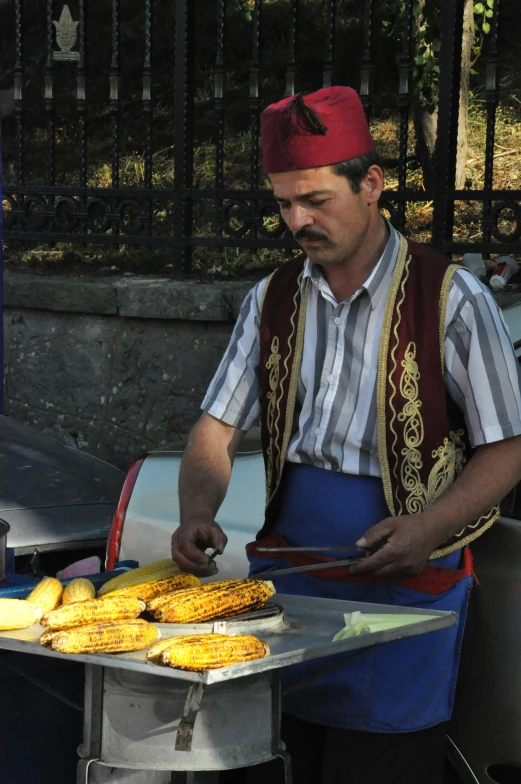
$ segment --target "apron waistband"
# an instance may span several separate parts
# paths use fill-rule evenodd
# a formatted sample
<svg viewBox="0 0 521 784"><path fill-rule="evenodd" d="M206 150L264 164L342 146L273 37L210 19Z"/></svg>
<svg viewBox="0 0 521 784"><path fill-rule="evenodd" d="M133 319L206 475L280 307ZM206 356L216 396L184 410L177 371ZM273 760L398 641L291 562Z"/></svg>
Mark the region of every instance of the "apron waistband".
<svg viewBox="0 0 521 784"><path fill-rule="evenodd" d="M463 553L462 566L458 569L451 569L426 565L420 574L414 577L390 579L378 577L371 574L362 575L352 574L348 566L320 570L315 573L310 570L309 574L321 579L340 582L349 582L364 583L383 582L433 595L440 595L451 588L463 579L470 575L475 579L472 554L468 547L463 547ZM257 547L284 547L291 546L280 533L274 533L264 538L250 543L246 545L246 551L249 556L262 559L273 560L275 554L258 552ZM294 566L301 566L335 561L335 559L303 552L285 552L283 556L283 560Z"/></svg>

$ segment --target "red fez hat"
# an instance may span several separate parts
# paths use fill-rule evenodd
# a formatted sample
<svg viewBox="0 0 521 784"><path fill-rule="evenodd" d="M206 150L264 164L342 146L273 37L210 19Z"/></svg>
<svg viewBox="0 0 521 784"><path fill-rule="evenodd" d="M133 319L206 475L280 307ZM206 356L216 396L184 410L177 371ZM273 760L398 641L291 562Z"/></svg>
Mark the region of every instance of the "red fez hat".
<svg viewBox="0 0 521 784"><path fill-rule="evenodd" d="M345 161L374 150L374 146L359 96L352 88L340 86L322 89L306 96L292 96L270 105L263 112L261 122L264 169L268 174L326 166Z"/></svg>

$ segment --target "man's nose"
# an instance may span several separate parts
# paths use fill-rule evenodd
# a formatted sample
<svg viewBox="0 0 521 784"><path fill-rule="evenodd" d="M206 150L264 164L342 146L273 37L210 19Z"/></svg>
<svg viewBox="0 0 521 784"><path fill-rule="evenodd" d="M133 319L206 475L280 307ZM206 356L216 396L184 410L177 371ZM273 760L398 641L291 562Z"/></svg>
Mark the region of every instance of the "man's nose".
<svg viewBox="0 0 521 784"><path fill-rule="evenodd" d="M305 207L298 205L294 205L291 209L289 214L286 219L288 226L294 236L302 228L313 225L313 219L311 215Z"/></svg>

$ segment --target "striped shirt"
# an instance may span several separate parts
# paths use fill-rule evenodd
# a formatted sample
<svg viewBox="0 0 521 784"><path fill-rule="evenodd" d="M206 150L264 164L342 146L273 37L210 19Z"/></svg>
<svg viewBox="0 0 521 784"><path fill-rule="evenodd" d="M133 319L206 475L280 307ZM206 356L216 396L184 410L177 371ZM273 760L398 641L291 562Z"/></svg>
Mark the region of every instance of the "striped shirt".
<svg viewBox="0 0 521 784"><path fill-rule="evenodd" d="M386 303L398 254L399 236L390 226L390 237L381 258L362 287L341 303L337 302L319 266L306 260L303 279L310 278L303 354L297 394L298 426L290 441L287 460L356 475L381 476L377 442L376 390L379 345ZM445 341L445 383L448 393L464 413L471 444L477 446L521 434L521 400L519 368L508 332L501 313L489 291L471 272L461 269L454 274L447 303ZM252 289L243 303L230 343L204 399L201 409L235 428L248 430L260 416L259 328L262 297L267 277Z"/></svg>

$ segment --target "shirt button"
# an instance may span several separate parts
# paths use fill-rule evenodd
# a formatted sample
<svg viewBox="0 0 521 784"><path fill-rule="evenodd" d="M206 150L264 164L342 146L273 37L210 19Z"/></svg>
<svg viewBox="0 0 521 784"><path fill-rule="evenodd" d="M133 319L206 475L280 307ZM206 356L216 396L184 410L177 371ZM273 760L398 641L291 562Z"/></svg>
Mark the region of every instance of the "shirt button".
<svg viewBox="0 0 521 784"><path fill-rule="evenodd" d="M327 382L330 383L332 382L334 377L332 376L334 375L328 375L327 378Z"/></svg>
<svg viewBox="0 0 521 784"><path fill-rule="evenodd" d="M320 428L316 428L314 432L315 432L315 435L320 435Z"/></svg>
<svg viewBox="0 0 521 784"><path fill-rule="evenodd" d="M334 320L335 324L337 324L337 325L341 323L341 319L338 317L337 316Z"/></svg>

